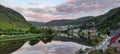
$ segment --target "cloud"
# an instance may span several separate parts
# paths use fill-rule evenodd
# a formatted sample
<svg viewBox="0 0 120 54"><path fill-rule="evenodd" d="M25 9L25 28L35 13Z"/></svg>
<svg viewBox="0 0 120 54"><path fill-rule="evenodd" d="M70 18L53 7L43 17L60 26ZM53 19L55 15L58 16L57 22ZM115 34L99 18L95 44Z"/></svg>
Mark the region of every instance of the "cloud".
<svg viewBox="0 0 120 54"><path fill-rule="evenodd" d="M13 7L11 8L21 13L25 12L23 11L26 10L25 8L18 6Z"/></svg>
<svg viewBox="0 0 120 54"><path fill-rule="evenodd" d="M44 8L27 8L27 11L33 11L31 12L42 14L47 13L47 10Z"/></svg>
<svg viewBox="0 0 120 54"><path fill-rule="evenodd" d="M15 6L14 8L13 6L13 9L20 10L25 10L25 8L19 6Z"/></svg>
<svg viewBox="0 0 120 54"><path fill-rule="evenodd" d="M82 11L89 11L97 9L101 9L102 7L102 5L98 3L91 2L89 1L90 2L79 0L75 0L70 3L66 3L62 4L58 7L56 7L56 11L63 13L61 12L63 12L67 14L71 14ZM72 0L70 0L70 1L71 1Z"/></svg>
<svg viewBox="0 0 120 54"><path fill-rule="evenodd" d="M74 1L72 0L67 0L68 3L72 3Z"/></svg>
<svg viewBox="0 0 120 54"><path fill-rule="evenodd" d="M120 5L117 4L120 4L120 1L116 0L65 0L68 2L58 5L60 6L55 7L56 11L55 16L56 14L65 15L69 15L70 14L75 15L77 12L78 14L82 12L80 11L85 12L82 14L85 14L89 12L92 12L90 13L94 12L95 11L99 13L98 11L101 11L103 14L104 13L106 12L111 9L117 7L119 7ZM104 12L102 12L102 11L106 11ZM91 15L92 15L93 14L91 14Z"/></svg>
<svg viewBox="0 0 120 54"><path fill-rule="evenodd" d="M54 15L48 14L42 14L30 12L31 13L26 13L25 17L30 19L26 19L28 20L33 19L34 22L34 20L37 21L42 21L46 22L51 20L56 19L59 17Z"/></svg>
<svg viewBox="0 0 120 54"><path fill-rule="evenodd" d="M47 6L42 8L36 7L32 8L34 7L29 8L25 8L18 6L14 7L13 9L14 9L19 12L22 13L23 13L23 14L26 18L27 20L40 21L44 21L46 22L51 20L60 19L71 19L78 18L86 16L95 16L105 13L109 10L113 8L118 7L120 6L120 1L118 0L66 0L66 2L59 4L57 4L53 6ZM41 5L37 2L31 2L28 4L33 5Z"/></svg>
<svg viewBox="0 0 120 54"><path fill-rule="evenodd" d="M38 18L42 16L39 14L33 13L29 13L25 16L27 17L34 18Z"/></svg>
<svg viewBox="0 0 120 54"><path fill-rule="evenodd" d="M36 5L37 6L41 4L37 2L31 2L28 4L32 5Z"/></svg>

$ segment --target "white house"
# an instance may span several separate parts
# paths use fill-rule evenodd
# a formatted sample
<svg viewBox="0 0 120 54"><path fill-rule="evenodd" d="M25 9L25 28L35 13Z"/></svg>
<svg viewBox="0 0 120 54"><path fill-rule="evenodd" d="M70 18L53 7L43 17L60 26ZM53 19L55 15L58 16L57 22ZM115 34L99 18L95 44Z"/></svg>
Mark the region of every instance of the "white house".
<svg viewBox="0 0 120 54"><path fill-rule="evenodd" d="M97 31L97 29L95 28L91 28L89 29L85 29L81 31L83 32L87 32L96 33Z"/></svg>

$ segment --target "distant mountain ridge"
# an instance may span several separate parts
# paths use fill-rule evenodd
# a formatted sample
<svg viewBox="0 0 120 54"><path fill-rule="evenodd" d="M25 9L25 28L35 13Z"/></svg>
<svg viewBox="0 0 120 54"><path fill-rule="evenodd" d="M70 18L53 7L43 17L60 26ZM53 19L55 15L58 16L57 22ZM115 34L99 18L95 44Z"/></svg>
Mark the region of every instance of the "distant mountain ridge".
<svg viewBox="0 0 120 54"><path fill-rule="evenodd" d="M5 7L1 5L0 6L0 29L29 29L31 26L32 25L28 23L22 15L15 11L9 8Z"/></svg>
<svg viewBox="0 0 120 54"><path fill-rule="evenodd" d="M66 19L62 20L55 20L42 24L42 26L56 26L69 25L77 25L82 24L80 25L84 24L82 25L86 24L89 24L91 22L95 23L95 24L94 28L95 26L98 30L103 31L109 30L116 29L116 25L117 25L119 21L120 23L120 7L116 8L115 8L102 15L95 17L91 16L79 18L74 20L64 20Z"/></svg>
<svg viewBox="0 0 120 54"><path fill-rule="evenodd" d="M61 20L54 20L43 24L40 26L57 26L70 25L76 25L80 24L84 23L82 24L86 23L91 20L95 18L92 16L86 16L88 17L84 17L72 20L65 19Z"/></svg>
<svg viewBox="0 0 120 54"><path fill-rule="evenodd" d="M27 21L34 26L38 26L38 27L42 25L43 23L44 25L44 22L40 22L32 21Z"/></svg>

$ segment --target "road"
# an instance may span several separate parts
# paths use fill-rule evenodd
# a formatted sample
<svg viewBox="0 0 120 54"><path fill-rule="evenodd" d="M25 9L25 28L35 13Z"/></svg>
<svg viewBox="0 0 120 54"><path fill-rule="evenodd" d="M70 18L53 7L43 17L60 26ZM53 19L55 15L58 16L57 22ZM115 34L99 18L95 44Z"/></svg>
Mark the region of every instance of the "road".
<svg viewBox="0 0 120 54"><path fill-rule="evenodd" d="M87 54L93 50L99 50L100 49L104 50L108 48L109 42L111 38L112 37L106 36L104 40L97 46L94 47L87 51L86 52L85 54Z"/></svg>

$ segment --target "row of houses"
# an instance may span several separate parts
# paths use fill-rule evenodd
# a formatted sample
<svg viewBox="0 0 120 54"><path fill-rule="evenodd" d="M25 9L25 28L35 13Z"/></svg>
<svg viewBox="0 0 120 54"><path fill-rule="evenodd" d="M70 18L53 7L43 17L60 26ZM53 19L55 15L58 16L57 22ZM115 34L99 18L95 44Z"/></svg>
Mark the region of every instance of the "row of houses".
<svg viewBox="0 0 120 54"><path fill-rule="evenodd" d="M63 26L58 26L48 27L54 30L57 30L62 31L66 30L71 27L73 27L73 25L67 25Z"/></svg>
<svg viewBox="0 0 120 54"><path fill-rule="evenodd" d="M82 32L86 32L95 33L97 32L97 29L95 28L89 28L91 29L86 29L82 30Z"/></svg>
<svg viewBox="0 0 120 54"><path fill-rule="evenodd" d="M113 37L116 35L120 33L120 30L111 30L110 32L110 36Z"/></svg>
<svg viewBox="0 0 120 54"><path fill-rule="evenodd" d="M111 30L110 33L111 38L109 42L111 44L109 46L117 50L118 51L120 51L120 23L118 23L119 28L118 26L117 30Z"/></svg>

